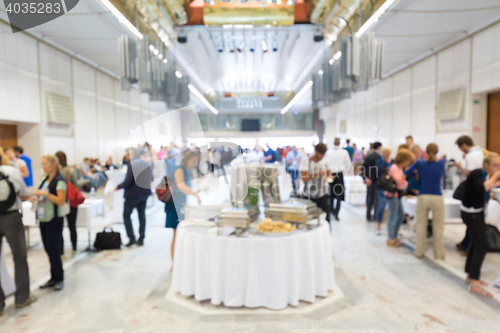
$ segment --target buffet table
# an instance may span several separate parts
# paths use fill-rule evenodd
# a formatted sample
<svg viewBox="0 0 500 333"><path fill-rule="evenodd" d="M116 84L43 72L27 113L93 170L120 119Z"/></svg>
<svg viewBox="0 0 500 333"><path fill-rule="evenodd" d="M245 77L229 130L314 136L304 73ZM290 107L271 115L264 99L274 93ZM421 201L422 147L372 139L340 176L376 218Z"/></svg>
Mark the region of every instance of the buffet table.
<svg viewBox="0 0 500 333"><path fill-rule="evenodd" d="M444 197L445 213L445 221L451 221L456 222L457 219L461 221L461 214L460 209L461 201L446 196ZM402 200L403 209L405 213L411 216L416 216L416 209L418 201L417 197L403 197ZM429 218L432 218L432 213L429 211Z"/></svg>
<svg viewBox="0 0 500 333"><path fill-rule="evenodd" d="M366 203L366 196L367 188L362 177L355 175L344 175L345 193L345 199L346 203L353 205L360 205Z"/></svg>
<svg viewBox="0 0 500 333"><path fill-rule="evenodd" d="M177 234L172 282L172 288L185 296L193 296L197 301L210 300L213 305L222 304L229 307L265 307L276 310L283 309L289 305L297 306L299 301L314 302L316 296L325 297L334 289L335 282L331 249L329 224L325 222L317 228L309 231L298 230L288 236L273 237L256 234L247 238L231 236L211 236L199 232L198 228L181 227L177 229Z"/></svg>
<svg viewBox="0 0 500 333"><path fill-rule="evenodd" d="M97 199L86 199L82 204L78 206L78 209L76 225L79 227L84 227L88 228L90 233L91 222L94 217L101 216L105 216L105 203L104 199Z"/></svg>

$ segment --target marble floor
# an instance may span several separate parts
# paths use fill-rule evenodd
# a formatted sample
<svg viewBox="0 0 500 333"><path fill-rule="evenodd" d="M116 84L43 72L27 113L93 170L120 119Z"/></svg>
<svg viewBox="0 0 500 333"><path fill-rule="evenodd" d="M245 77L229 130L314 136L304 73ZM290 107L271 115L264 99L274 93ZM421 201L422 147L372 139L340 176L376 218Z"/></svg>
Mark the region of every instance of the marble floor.
<svg viewBox="0 0 500 333"><path fill-rule="evenodd" d="M38 333L95 332L115 333L130 332L274 332L288 332L302 329L312 332L339 330L358 332L374 332L378 331L411 332L431 330L435 332L472 332L499 331L500 303L494 299L487 299L469 293L461 277L453 272L454 267L460 273L464 258L452 252L454 243L460 235L460 229L447 233L447 266L440 265L430 258L416 259L410 247L388 248L385 244L385 235L377 236L374 231L375 225L364 221L362 209L345 207L340 214L341 221L332 223L332 258L334 262L338 294L323 306L318 306L312 311L300 311L312 305L303 304L280 311L261 309L229 309L222 306L215 308L208 302L201 304L207 311L201 312L171 301L166 296L169 290L171 261L169 247L172 237L171 230L163 228L165 215L161 207L149 209L147 233L144 247L94 253L81 252L73 258L67 250L65 262L66 288L60 292L38 290L38 285L48 277L48 260L39 245L28 251L33 292L40 300L25 309L16 310L10 297L3 317L0 317L0 332L34 332ZM489 279L500 273L499 255L488 255L484 273ZM86 237L82 230L80 246L82 251L86 246ZM114 229L121 232L126 242L123 226L115 224ZM12 271L12 259L7 254L8 269ZM187 299L187 303L196 303L191 299Z"/></svg>

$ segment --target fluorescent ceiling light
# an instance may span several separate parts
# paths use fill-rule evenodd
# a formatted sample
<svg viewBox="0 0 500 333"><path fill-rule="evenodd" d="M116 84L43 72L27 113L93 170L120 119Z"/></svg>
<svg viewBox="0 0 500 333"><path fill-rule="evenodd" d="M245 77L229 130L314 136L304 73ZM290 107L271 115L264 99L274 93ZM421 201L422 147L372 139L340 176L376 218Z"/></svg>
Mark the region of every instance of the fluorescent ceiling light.
<svg viewBox="0 0 500 333"><path fill-rule="evenodd" d="M297 101L299 99L300 99L305 92L312 87L313 83L312 81L309 81L295 96L281 111L281 114L285 114Z"/></svg>
<svg viewBox="0 0 500 333"><path fill-rule="evenodd" d="M333 65L333 64L335 60L333 58L329 60L329 64L332 65Z"/></svg>
<svg viewBox="0 0 500 333"><path fill-rule="evenodd" d="M154 51L155 47L152 45L149 46L150 51Z"/></svg>
<svg viewBox="0 0 500 333"><path fill-rule="evenodd" d="M119 22L125 26L130 32L140 39L144 38L143 37L141 33L138 30L121 12L112 4L107 0L100 0L101 3L117 18Z"/></svg>
<svg viewBox="0 0 500 333"><path fill-rule="evenodd" d="M382 14L384 14L389 7L396 1L394 0L386 0L382 5L363 25L356 33L355 36L359 38L364 33L376 23Z"/></svg>
<svg viewBox="0 0 500 333"><path fill-rule="evenodd" d="M182 74L178 71L176 71L175 74L177 78L181 78L182 76Z"/></svg>
<svg viewBox="0 0 500 333"><path fill-rule="evenodd" d="M159 53L160 52L156 49L153 51L154 55L158 55Z"/></svg>
<svg viewBox="0 0 500 333"><path fill-rule="evenodd" d="M161 55L160 53L158 56L159 59L162 59L163 57L162 53Z"/></svg>
<svg viewBox="0 0 500 333"><path fill-rule="evenodd" d="M167 59L163 59L163 63L167 64L166 63L169 61Z"/></svg>
<svg viewBox="0 0 500 333"><path fill-rule="evenodd" d="M201 100L204 105L212 112L215 114L218 114L218 110L213 107L208 101L192 84L188 84L188 87L191 92L200 100Z"/></svg>
<svg viewBox="0 0 500 333"><path fill-rule="evenodd" d="M323 70L319 70L318 74L321 75L323 75Z"/></svg>
<svg viewBox="0 0 500 333"><path fill-rule="evenodd" d="M337 60L341 58L342 54L342 53L343 52L339 51L333 56L333 60Z"/></svg>

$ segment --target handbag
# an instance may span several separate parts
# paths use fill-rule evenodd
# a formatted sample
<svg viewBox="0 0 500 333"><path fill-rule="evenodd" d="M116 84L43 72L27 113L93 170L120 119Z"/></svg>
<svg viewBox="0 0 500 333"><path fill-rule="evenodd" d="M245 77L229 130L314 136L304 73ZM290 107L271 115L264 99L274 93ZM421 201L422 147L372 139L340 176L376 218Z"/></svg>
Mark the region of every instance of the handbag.
<svg viewBox="0 0 500 333"><path fill-rule="evenodd" d="M171 202L172 198L172 194L170 190L170 183L167 176L165 176L157 187L156 189L156 193L159 200L165 203Z"/></svg>
<svg viewBox="0 0 500 333"><path fill-rule="evenodd" d="M392 177L388 175L387 171L385 172L384 172L380 178L376 181L375 186L377 189L393 193L397 192L396 182L395 181Z"/></svg>
<svg viewBox="0 0 500 333"><path fill-rule="evenodd" d="M453 194L453 198L458 200L462 202L465 196L466 188L466 181L463 181L455 190Z"/></svg>
<svg viewBox="0 0 500 333"><path fill-rule="evenodd" d="M121 239L121 234L118 232L114 232L113 229L109 227L105 227L102 232L96 233L96 238L94 244L94 248L98 251L103 250L120 249L122 244ZM105 231L109 228L112 231Z"/></svg>
<svg viewBox="0 0 500 333"><path fill-rule="evenodd" d="M494 226L486 223L485 228L485 234L486 234L485 238L486 242L485 242L488 252L500 252L500 231Z"/></svg>
<svg viewBox="0 0 500 333"><path fill-rule="evenodd" d="M69 206L72 207L76 207L83 203L85 200L85 198L79 189L78 189L70 182L68 182L68 194Z"/></svg>

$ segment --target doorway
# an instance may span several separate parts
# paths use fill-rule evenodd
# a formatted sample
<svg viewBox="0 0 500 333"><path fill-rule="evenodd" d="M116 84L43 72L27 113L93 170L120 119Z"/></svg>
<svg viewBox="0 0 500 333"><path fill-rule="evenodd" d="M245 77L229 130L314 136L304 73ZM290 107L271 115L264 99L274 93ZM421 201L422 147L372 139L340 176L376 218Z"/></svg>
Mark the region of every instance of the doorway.
<svg viewBox="0 0 500 333"><path fill-rule="evenodd" d="M0 147L3 147L4 149L11 148L17 145L17 125L0 124Z"/></svg>

